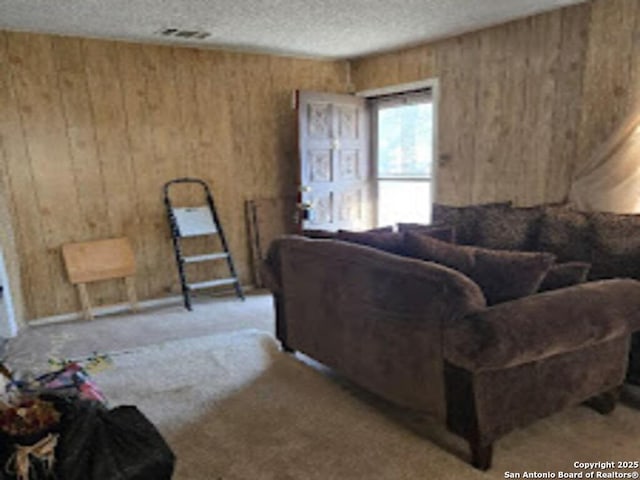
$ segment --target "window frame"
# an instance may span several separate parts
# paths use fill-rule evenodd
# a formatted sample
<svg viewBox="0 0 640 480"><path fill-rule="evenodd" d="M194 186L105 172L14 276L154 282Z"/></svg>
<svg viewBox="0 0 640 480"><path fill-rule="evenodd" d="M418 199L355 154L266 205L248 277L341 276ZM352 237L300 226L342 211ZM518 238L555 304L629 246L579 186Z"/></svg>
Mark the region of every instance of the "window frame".
<svg viewBox="0 0 640 480"><path fill-rule="evenodd" d="M381 182L389 181L400 182L405 181L430 183L430 201L432 206L435 198L435 184L437 160L436 140L437 134L437 117L436 86L435 81L433 86L419 90L393 93L370 97L368 100L370 113L370 141L372 178L373 182L372 188L375 199L375 218L378 227L380 204L379 186ZM408 176L396 177L379 175L378 147L379 143L379 132L378 117L381 109L412 105L431 102L432 110L432 166L430 176ZM428 218L426 222L431 223L432 219Z"/></svg>

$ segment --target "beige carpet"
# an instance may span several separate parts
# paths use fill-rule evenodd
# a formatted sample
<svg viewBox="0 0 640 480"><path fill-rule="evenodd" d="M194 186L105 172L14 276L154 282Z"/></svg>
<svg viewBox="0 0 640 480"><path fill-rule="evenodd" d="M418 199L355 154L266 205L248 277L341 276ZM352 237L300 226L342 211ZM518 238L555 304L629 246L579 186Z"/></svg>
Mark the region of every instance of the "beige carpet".
<svg viewBox="0 0 640 480"><path fill-rule="evenodd" d="M185 338L197 337L246 329L255 329L274 332L272 296L259 291L247 294L246 301L241 301L235 297L208 297L204 295L194 300L194 309L189 313L180 303L153 309L146 308L138 313L124 313L97 317L91 321L83 320L22 329L16 338L10 340L6 353L10 366L16 370L31 370L37 372L46 367L49 359L82 357L97 351L101 353L132 348Z"/></svg>
<svg viewBox="0 0 640 480"><path fill-rule="evenodd" d="M506 436L497 443L493 469L488 473L477 472L467 464L466 444L437 425L384 403L301 357L293 357L280 353L271 335L253 330L190 339L171 341L114 355L115 367L95 376L114 404L137 404L159 427L178 456L176 479L238 480L265 479L420 479L505 478L505 472L543 472L573 471L574 461L640 460L640 411L621 405L611 416L602 416L585 407L573 408Z"/></svg>

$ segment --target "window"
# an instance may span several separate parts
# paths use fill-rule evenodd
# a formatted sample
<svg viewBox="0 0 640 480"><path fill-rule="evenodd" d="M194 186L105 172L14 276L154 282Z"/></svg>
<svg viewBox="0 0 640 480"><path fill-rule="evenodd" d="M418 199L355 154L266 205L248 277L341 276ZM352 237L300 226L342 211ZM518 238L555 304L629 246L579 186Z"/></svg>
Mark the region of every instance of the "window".
<svg viewBox="0 0 640 480"><path fill-rule="evenodd" d="M429 223L431 218L433 158L433 103L429 92L420 92L397 95L373 100L372 110L374 131L373 139L377 192L377 224L383 226L403 222Z"/></svg>

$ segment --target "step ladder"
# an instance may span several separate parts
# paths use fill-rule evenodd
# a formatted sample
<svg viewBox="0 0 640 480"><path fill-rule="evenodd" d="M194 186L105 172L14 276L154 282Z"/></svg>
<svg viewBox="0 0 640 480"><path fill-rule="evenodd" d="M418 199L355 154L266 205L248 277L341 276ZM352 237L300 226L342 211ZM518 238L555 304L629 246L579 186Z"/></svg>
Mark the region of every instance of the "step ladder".
<svg viewBox="0 0 640 480"><path fill-rule="evenodd" d="M207 184L202 180L194 178L178 178L168 182L163 186L164 196L164 201L170 226L176 261L180 279L185 308L192 311L191 296L192 291L229 285L234 287L237 295L240 299L244 300L244 294L240 285L226 239L216 211L212 194ZM230 277L191 283L187 282L185 265L194 263L215 261L226 261L230 273ZM204 190L207 205L195 207L185 207L177 208L173 206L171 198L171 187L177 184L189 184L198 185ZM184 256L182 252L181 239L199 236L218 236L223 250L206 254Z"/></svg>

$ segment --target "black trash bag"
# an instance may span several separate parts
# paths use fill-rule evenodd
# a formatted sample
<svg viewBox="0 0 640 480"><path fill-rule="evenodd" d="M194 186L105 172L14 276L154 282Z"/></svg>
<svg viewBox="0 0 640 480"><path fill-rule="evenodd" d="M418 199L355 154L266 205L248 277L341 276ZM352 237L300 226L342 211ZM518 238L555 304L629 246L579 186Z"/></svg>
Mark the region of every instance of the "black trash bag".
<svg viewBox="0 0 640 480"><path fill-rule="evenodd" d="M0 480L13 480L17 478L16 451L19 446L33 446L45 437L49 433L56 435L59 431L59 426L55 426L44 432L34 434L19 436L11 436L0 430ZM30 454L28 457L29 472L28 476L29 480L55 480L58 478L48 462L43 458ZM58 410L58 401L52 401ZM52 400L49 398L42 398L45 400Z"/></svg>
<svg viewBox="0 0 640 480"><path fill-rule="evenodd" d="M124 406L109 410L99 403L82 401L67 405L63 416L61 433L56 452L56 475L61 480L171 480L174 468L175 456L153 424L135 406Z"/></svg>
<svg viewBox="0 0 640 480"><path fill-rule="evenodd" d="M40 459L29 455L29 480L57 480L58 478L54 472ZM13 456L13 448L3 448L0 452L0 480L14 480L17 478Z"/></svg>

